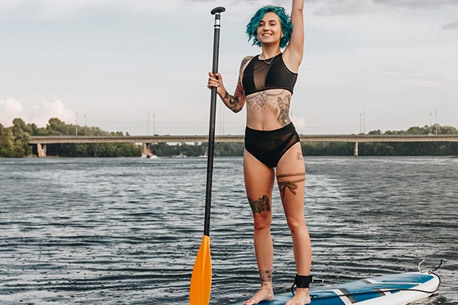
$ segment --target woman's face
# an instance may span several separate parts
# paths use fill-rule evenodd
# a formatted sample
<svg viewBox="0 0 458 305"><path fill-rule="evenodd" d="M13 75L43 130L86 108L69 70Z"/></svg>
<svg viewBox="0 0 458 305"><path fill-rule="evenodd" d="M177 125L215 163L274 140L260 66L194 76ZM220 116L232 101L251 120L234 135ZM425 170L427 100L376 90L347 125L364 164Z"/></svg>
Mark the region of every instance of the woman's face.
<svg viewBox="0 0 458 305"><path fill-rule="evenodd" d="M282 29L280 20L277 14L271 12L267 12L263 17L259 24L257 31L257 37L261 44L266 44L279 43L282 35Z"/></svg>

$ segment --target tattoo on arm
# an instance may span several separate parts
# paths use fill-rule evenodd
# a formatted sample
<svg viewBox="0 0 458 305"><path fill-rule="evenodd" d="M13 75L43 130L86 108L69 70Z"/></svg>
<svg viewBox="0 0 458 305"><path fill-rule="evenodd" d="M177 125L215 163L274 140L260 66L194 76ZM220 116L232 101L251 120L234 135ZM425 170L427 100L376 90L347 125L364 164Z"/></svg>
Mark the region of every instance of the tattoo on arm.
<svg viewBox="0 0 458 305"><path fill-rule="evenodd" d="M232 110L233 112L237 112L241 110L243 106L243 102L241 106L241 101L238 97L244 97L245 93L243 88L242 81L241 83L243 69L247 63L253 57L249 56L243 59L240 67L239 77L239 80L237 84L236 90L234 95L231 95L226 91L222 99L228 108Z"/></svg>
<svg viewBox="0 0 458 305"><path fill-rule="evenodd" d="M226 90L226 92L223 98L224 101L228 107L229 108L233 111L236 112L240 110L241 109L240 104L239 96L243 95L244 93L243 87L241 83L239 82L238 82L235 94L234 96L230 95Z"/></svg>
<svg viewBox="0 0 458 305"><path fill-rule="evenodd" d="M226 91L224 98L225 101L227 101L228 105L231 109L237 107L238 105L239 99L238 101L238 96L233 96L231 95Z"/></svg>
<svg viewBox="0 0 458 305"><path fill-rule="evenodd" d="M242 73L242 71L245 66L253 57L252 56L249 56L245 57L242 61L240 68L240 76Z"/></svg>
<svg viewBox="0 0 458 305"><path fill-rule="evenodd" d="M254 200L250 198L248 198L249 203L251 207L253 214L260 213L264 211L270 212L271 210L269 199L266 195L263 195L262 197L256 200Z"/></svg>

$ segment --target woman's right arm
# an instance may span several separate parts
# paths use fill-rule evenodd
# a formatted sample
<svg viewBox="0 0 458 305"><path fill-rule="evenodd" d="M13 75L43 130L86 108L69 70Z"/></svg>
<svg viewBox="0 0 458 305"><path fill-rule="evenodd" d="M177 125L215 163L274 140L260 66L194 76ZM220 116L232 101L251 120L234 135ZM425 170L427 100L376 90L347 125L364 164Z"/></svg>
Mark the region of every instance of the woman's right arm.
<svg viewBox="0 0 458 305"><path fill-rule="evenodd" d="M243 59L240 69L238 81L236 89L234 95L230 95L227 91L224 86L222 76L218 73L214 74L209 72L208 88L217 87L217 92L224 104L231 110L236 113L240 111L243 107L245 102L245 93L243 88L242 81L243 72L245 68L251 57L247 57Z"/></svg>

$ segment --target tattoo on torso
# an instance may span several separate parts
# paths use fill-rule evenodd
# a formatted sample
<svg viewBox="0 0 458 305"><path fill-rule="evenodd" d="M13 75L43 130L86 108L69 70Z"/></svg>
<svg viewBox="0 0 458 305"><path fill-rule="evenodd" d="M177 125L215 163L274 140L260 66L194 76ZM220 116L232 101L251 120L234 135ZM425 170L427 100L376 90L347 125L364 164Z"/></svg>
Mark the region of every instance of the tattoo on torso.
<svg viewBox="0 0 458 305"><path fill-rule="evenodd" d="M247 107L248 107L257 112L272 111L276 111L277 120L282 127L290 123L289 112L290 107L291 95L288 91L284 90L278 93L273 93L267 90L265 91L261 91L251 94L246 97Z"/></svg>
<svg viewBox="0 0 458 305"><path fill-rule="evenodd" d="M285 126L291 122L289 117L289 113L291 96L289 95L284 98L278 98L278 106L280 110L279 114L277 118L278 122L282 125L280 126Z"/></svg>

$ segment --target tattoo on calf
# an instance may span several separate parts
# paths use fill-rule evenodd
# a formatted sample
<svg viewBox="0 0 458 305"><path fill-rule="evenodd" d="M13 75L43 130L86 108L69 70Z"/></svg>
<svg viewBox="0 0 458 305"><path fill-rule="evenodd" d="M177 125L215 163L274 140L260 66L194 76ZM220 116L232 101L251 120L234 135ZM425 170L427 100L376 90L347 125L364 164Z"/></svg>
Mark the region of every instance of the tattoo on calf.
<svg viewBox="0 0 458 305"><path fill-rule="evenodd" d="M298 183L303 182L305 181L305 173L303 172L301 173L294 173L277 175L277 179L281 197L284 197L287 189L294 195L296 195L296 191L298 188ZM304 178L301 178L296 180L288 181L289 180L283 181L278 181L278 179L288 177L293 177L297 176L303 176Z"/></svg>
<svg viewBox="0 0 458 305"><path fill-rule="evenodd" d="M266 195L263 195L262 197L256 200L249 198L248 199L250 205L254 216L255 213L260 213L264 211L270 212L271 210L269 199Z"/></svg>
<svg viewBox="0 0 458 305"><path fill-rule="evenodd" d="M261 281L261 285L267 285L267 284L272 282L272 270L259 270L259 273Z"/></svg>

